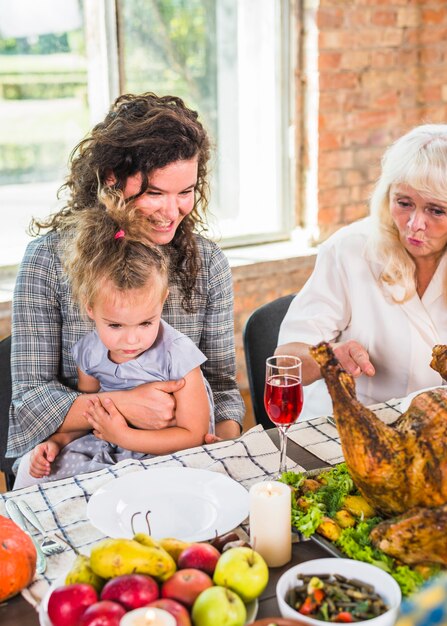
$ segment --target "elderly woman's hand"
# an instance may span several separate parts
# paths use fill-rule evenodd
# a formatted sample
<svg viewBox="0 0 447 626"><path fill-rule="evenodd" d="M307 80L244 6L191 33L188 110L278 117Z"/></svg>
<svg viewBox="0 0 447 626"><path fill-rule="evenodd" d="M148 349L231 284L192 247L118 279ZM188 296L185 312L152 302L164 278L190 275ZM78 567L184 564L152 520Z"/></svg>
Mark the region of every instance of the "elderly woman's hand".
<svg viewBox="0 0 447 626"><path fill-rule="evenodd" d="M115 392L113 398L116 405L119 410L125 417L128 423L137 428L148 430L155 430L164 428L175 425L175 399L172 394L180 390L185 384L185 380L181 379L177 381L165 381L146 383L129 390L122 392ZM104 392L101 396L107 396ZM115 394L119 393L119 399Z"/></svg>
<svg viewBox="0 0 447 626"><path fill-rule="evenodd" d="M333 350L335 355L344 369L355 378L356 378L364 374L368 376L374 376L375 373L375 369L370 360L369 355L365 348L358 342L350 339L349 341L331 344Z"/></svg>

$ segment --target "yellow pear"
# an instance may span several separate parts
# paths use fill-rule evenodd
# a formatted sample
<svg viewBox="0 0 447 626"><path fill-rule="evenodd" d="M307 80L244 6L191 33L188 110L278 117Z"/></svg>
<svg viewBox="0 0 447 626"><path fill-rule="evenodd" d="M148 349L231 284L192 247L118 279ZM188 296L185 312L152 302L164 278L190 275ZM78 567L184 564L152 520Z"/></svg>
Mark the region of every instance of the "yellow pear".
<svg viewBox="0 0 447 626"><path fill-rule="evenodd" d="M75 559L72 566L65 579L65 584L67 585L77 583L87 583L94 587L99 594L106 581L106 580L98 575L91 569L89 556L78 554Z"/></svg>
<svg viewBox="0 0 447 626"><path fill-rule="evenodd" d="M92 548L90 558L90 566L97 575L107 579L122 575L134 573L147 574L163 581L170 577L176 570L176 564L173 558L163 549L157 546L147 546L133 539L103 539Z"/></svg>
<svg viewBox="0 0 447 626"><path fill-rule="evenodd" d="M134 540L148 547L160 547L160 544L151 536L145 533L138 533L134 535L133 540Z"/></svg>
<svg viewBox="0 0 447 626"><path fill-rule="evenodd" d="M159 539L159 543L163 549L167 551L172 557L176 563L181 552L186 548L192 544L175 538L167 538Z"/></svg>

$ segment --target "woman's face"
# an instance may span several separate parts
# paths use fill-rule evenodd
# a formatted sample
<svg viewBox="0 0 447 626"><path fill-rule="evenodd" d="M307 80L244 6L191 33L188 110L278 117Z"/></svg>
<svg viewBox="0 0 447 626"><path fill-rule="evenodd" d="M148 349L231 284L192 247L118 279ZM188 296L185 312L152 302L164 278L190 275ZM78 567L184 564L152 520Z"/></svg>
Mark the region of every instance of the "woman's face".
<svg viewBox="0 0 447 626"><path fill-rule="evenodd" d="M432 257L436 258L442 255L447 244L447 199L441 202L438 198L420 193L410 186L405 184L392 184L390 190L390 210L393 221L399 232L401 243L412 257L416 260Z"/></svg>
<svg viewBox="0 0 447 626"><path fill-rule="evenodd" d="M151 229L151 239L154 244L161 245L171 242L180 223L193 209L195 198L195 187L197 183L198 167L198 159L194 158L190 160L180 160L169 164L165 167L154 171L149 180L149 186L146 192L135 200L135 204L148 219ZM125 199L139 192L141 187L142 177L141 172L127 178L124 190Z"/></svg>

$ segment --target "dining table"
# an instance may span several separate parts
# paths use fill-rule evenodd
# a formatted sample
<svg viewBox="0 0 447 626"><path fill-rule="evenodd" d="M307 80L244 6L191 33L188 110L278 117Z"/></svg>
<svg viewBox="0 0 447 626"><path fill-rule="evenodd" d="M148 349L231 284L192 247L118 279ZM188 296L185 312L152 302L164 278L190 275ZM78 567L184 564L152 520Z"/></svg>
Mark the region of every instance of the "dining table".
<svg viewBox="0 0 447 626"><path fill-rule="evenodd" d="M153 460L156 466L172 465L191 466L225 473L248 488L255 482L266 479L270 473L275 475L279 464L279 441L277 428L264 430L259 424L243 434L239 439L207 445ZM27 501L34 510L39 509L39 502L53 510L51 518L58 524L55 529L78 549L87 549L104 536L91 525L85 513L90 493L105 481L120 475L115 469L112 476L102 470L91 475L85 474L74 478L32 487L0 494L0 514L7 515L4 505L7 499L19 497ZM322 417L296 424L289 429L287 450L288 468L294 471L306 471L331 466L343 461L343 457L336 427L330 416ZM280 616L276 598L276 584L281 574L294 565L308 560L333 556L319 543L311 539L305 540L292 532L292 557L290 562L280 567L270 568L268 585L258 600L257 618ZM0 604L0 625L5 626L39 626L38 604L52 582L51 566L46 579L34 582L29 589ZM390 401L371 407L378 416L389 424L401 414L399 400ZM75 559L75 553L68 550L65 563ZM128 467L125 460L123 471L134 471L142 467ZM62 503L69 507L70 513L61 514ZM50 557L49 562L54 559L56 569L57 557ZM42 508L41 521L46 522ZM150 463L143 469L150 469Z"/></svg>

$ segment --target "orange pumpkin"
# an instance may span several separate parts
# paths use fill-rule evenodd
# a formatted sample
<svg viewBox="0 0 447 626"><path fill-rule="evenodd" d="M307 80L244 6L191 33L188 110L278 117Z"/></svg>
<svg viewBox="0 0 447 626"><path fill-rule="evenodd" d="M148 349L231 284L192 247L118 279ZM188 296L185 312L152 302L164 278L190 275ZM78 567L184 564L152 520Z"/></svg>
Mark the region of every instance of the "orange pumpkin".
<svg viewBox="0 0 447 626"><path fill-rule="evenodd" d="M35 573L37 554L33 543L28 535L23 531L10 519L0 515L0 602L5 600L15 595L30 584L33 579Z"/></svg>

